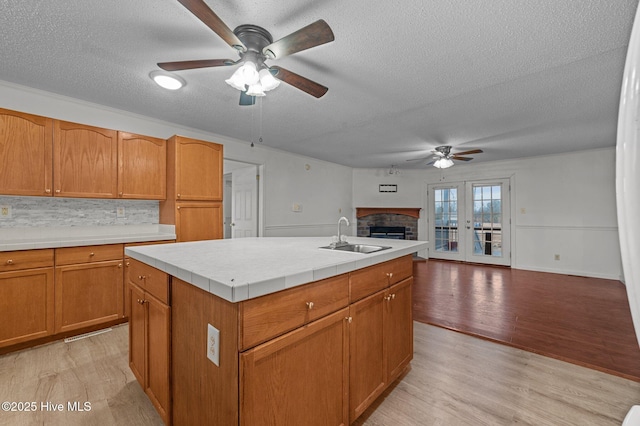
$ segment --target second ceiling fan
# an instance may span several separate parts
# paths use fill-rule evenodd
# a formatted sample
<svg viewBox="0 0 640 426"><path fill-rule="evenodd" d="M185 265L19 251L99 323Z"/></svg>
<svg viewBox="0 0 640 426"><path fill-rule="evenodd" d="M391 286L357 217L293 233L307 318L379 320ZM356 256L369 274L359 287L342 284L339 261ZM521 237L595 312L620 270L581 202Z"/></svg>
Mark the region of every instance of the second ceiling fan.
<svg viewBox="0 0 640 426"><path fill-rule="evenodd" d="M264 96L264 91L273 89L282 81L317 98L321 97L328 91L327 87L278 66L267 66L264 61L277 59L317 46L333 41L334 37L332 30L324 20L319 20L274 42L270 33L263 28L255 25L240 25L232 31L207 5L203 0L178 0L179 2L239 53L240 59L210 59L157 63L159 67L166 71L176 71L201 68L231 66L244 63L226 82L241 91L240 105L254 105L256 96Z"/></svg>

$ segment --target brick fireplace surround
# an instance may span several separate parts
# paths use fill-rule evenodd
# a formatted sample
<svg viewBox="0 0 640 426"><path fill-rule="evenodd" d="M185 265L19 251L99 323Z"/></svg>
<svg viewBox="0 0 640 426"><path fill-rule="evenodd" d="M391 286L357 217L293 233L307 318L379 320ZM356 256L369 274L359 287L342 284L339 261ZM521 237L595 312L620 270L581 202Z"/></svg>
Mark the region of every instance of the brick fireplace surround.
<svg viewBox="0 0 640 426"><path fill-rule="evenodd" d="M420 216L420 212L421 208L389 208L367 207L356 207L357 229L357 237L370 237L369 228L372 226L400 226L405 227L406 240L418 240L418 220Z"/></svg>

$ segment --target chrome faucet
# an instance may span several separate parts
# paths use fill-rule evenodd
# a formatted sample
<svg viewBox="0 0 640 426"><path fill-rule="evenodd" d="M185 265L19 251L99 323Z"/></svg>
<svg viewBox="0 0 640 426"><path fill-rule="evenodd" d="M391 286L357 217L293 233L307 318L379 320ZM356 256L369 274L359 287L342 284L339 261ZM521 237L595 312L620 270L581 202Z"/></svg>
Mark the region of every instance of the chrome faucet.
<svg viewBox="0 0 640 426"><path fill-rule="evenodd" d="M338 221L338 241L336 245L339 246L348 244L346 240L346 235L345 237L343 242L343 237L341 229L341 225L343 221L346 223L346 226L349 226L349 222L347 218L345 217L341 217Z"/></svg>

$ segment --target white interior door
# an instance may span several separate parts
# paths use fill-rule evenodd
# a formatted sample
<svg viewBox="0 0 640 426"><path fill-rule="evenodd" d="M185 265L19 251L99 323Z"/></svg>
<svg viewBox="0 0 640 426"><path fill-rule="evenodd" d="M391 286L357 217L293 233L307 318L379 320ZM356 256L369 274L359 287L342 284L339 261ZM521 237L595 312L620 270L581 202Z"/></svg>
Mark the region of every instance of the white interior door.
<svg viewBox="0 0 640 426"><path fill-rule="evenodd" d="M510 195L508 178L488 181L475 181L430 185L428 189L429 215L429 238L430 244L429 257L433 258L510 266Z"/></svg>
<svg viewBox="0 0 640 426"><path fill-rule="evenodd" d="M253 166L232 170L232 197L231 204L232 208L231 217L232 238L256 237L257 233L258 222L257 218L258 214L258 190L257 167Z"/></svg>

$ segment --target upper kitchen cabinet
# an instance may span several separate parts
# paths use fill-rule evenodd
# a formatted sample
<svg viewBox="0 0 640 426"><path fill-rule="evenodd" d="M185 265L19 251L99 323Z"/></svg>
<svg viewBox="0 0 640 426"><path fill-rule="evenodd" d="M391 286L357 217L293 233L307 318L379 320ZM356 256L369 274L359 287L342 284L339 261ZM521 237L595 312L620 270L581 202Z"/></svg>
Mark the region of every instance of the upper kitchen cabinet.
<svg viewBox="0 0 640 426"><path fill-rule="evenodd" d="M118 132L118 197L130 199L151 199L162 200L166 198L166 170L167 148L166 140L124 132Z"/></svg>
<svg viewBox="0 0 640 426"><path fill-rule="evenodd" d="M53 119L2 109L0 109L0 194L11 195L40 196L52 196L52 139Z"/></svg>
<svg viewBox="0 0 640 426"><path fill-rule="evenodd" d="M223 190L222 181L223 159L223 145L177 136L173 136L169 141L169 160L168 167L170 171L169 185L174 184L175 199L179 201L221 201Z"/></svg>
<svg viewBox="0 0 640 426"><path fill-rule="evenodd" d="M173 136L167 142L167 194L166 201L160 201L160 223L176 225L177 242L214 239L222 238L223 230L221 205L222 197L223 145L191 139L179 136Z"/></svg>
<svg viewBox="0 0 640 426"><path fill-rule="evenodd" d="M117 190L117 150L118 146L117 131L68 122L54 120L54 195L64 197L103 198L116 198Z"/></svg>

